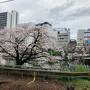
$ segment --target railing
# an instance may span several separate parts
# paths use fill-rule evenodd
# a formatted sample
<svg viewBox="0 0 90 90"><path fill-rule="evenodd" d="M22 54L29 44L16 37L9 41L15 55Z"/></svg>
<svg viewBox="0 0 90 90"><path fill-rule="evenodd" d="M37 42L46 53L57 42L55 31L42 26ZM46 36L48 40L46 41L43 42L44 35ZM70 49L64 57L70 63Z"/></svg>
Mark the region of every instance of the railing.
<svg viewBox="0 0 90 90"><path fill-rule="evenodd" d="M61 66L61 68L59 69L55 68L57 69L50 68L46 68L36 67L29 67L18 65L12 65L14 66L10 65L0 65L0 68L8 69L12 69L19 70L17 69L22 70L30 70L43 71L51 71L58 72L62 71L71 72L76 72L80 71L75 69L77 67L75 65L71 66ZM83 66L84 68L81 67L81 72L84 72L82 71L86 72L90 72L90 66L84 65ZM83 70L84 69L86 70Z"/></svg>

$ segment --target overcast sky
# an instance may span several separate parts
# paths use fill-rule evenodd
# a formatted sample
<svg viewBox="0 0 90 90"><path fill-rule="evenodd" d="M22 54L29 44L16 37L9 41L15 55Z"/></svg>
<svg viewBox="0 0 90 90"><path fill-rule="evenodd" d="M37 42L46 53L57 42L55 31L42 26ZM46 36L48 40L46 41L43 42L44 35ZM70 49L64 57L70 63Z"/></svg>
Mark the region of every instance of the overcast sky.
<svg viewBox="0 0 90 90"><path fill-rule="evenodd" d="M19 18L20 16L19 23L29 22L33 22L37 23L47 21L51 23L54 27L66 27L71 29L71 36L72 38L76 38L77 32L78 29L82 29L86 28L85 29L90 27L90 0L14 0L14 1L6 3L0 3L0 12L7 11L15 10L19 12ZM1 1L6 1L4 0L0 0Z"/></svg>

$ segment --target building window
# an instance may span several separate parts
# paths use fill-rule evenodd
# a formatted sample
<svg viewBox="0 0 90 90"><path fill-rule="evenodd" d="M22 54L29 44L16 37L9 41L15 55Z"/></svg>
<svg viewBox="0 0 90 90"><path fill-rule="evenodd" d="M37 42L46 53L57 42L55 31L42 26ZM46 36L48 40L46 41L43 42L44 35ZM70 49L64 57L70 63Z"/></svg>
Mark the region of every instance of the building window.
<svg viewBox="0 0 90 90"><path fill-rule="evenodd" d="M59 30L58 33L59 34L60 34Z"/></svg>

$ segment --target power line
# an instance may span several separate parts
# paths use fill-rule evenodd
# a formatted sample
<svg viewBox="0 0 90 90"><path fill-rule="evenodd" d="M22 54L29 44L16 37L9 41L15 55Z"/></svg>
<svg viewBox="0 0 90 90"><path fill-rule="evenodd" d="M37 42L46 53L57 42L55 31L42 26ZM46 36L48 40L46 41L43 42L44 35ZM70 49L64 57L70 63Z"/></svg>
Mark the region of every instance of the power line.
<svg viewBox="0 0 90 90"><path fill-rule="evenodd" d="M12 1L15 1L13 0L8 0L4 1L0 2L0 3L4 3Z"/></svg>

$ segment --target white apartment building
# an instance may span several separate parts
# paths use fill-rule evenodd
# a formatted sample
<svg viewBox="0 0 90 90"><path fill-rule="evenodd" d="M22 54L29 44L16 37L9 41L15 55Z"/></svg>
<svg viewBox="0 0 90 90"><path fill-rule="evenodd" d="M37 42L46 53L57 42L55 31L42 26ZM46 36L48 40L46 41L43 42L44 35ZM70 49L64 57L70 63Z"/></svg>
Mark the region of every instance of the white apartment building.
<svg viewBox="0 0 90 90"><path fill-rule="evenodd" d="M18 23L18 13L17 12L13 10L11 13L7 12L4 12L0 13L0 29L9 28L7 29L15 28Z"/></svg>
<svg viewBox="0 0 90 90"><path fill-rule="evenodd" d="M59 48L61 48L68 45L68 44L70 40L70 29L68 28L59 28L55 29L57 30L57 43Z"/></svg>

